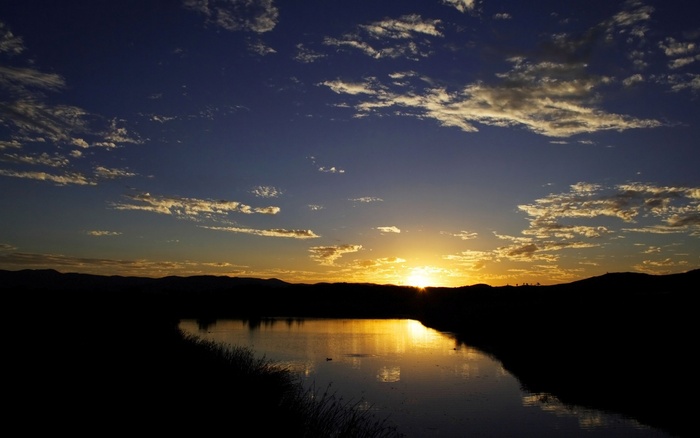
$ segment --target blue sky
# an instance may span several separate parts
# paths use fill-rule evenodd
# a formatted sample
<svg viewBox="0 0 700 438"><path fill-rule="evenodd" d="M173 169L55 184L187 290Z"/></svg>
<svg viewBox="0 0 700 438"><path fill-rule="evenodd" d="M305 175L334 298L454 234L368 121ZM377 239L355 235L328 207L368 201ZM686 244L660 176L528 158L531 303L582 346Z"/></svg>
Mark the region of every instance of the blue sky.
<svg viewBox="0 0 700 438"><path fill-rule="evenodd" d="M0 4L0 269L51 268L66 272L150 276L207 274L280 279L291 282L335 281L447 286L562 283L609 272L633 271L660 274L688 271L700 266L700 42L699 7L693 1L348 1L200 0L168 1L9 1Z"/></svg>

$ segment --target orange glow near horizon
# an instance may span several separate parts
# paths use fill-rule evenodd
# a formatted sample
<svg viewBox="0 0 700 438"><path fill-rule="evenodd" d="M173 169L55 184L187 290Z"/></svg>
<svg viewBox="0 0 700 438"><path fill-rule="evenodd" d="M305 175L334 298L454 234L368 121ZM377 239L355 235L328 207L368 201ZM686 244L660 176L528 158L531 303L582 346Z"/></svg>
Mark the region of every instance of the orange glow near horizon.
<svg viewBox="0 0 700 438"><path fill-rule="evenodd" d="M406 279L405 282L407 285L423 289L424 287L434 286L435 280L431 274L431 269L428 267L416 267L411 270L409 275Z"/></svg>

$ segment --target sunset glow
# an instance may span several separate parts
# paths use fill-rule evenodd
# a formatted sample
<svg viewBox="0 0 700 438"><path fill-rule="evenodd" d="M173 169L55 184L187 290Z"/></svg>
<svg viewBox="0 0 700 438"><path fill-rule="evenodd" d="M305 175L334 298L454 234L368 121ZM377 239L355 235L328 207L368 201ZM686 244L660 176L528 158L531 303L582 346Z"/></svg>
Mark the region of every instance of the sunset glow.
<svg viewBox="0 0 700 438"><path fill-rule="evenodd" d="M443 284L437 284L436 280L432 278L427 268L413 268L410 275L407 279L405 284L420 288L424 288L428 286L443 286Z"/></svg>

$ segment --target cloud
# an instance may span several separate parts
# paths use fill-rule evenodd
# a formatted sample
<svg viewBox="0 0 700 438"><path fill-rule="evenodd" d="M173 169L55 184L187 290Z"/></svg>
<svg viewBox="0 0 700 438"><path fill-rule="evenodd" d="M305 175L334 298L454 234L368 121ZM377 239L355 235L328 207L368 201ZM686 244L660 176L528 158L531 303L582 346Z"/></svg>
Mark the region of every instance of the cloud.
<svg viewBox="0 0 700 438"><path fill-rule="evenodd" d="M696 61L700 60L700 51L698 45L694 42L680 42L671 37L667 37L666 39L658 44L660 49L662 49L665 55L672 59L669 62L668 67L671 69L677 69L688 65Z"/></svg>
<svg viewBox="0 0 700 438"><path fill-rule="evenodd" d="M55 92L63 90L66 86L64 78L57 74L51 73L44 73L33 68L28 68L3 65L0 68L0 90L3 96L0 105L0 124L17 128L22 136L40 135L55 141L61 141L70 140L72 133L85 131L86 123L83 117L86 113L78 107L63 105L49 105L44 102L45 97L44 92ZM16 37L0 22L0 53L10 53L17 54L24 50L21 38Z"/></svg>
<svg viewBox="0 0 700 438"><path fill-rule="evenodd" d="M236 227L227 227L203 226L201 227L204 228L213 230L247 234L270 237L279 237L299 239L307 239L320 237L310 230L299 230L277 229L256 229Z"/></svg>
<svg viewBox="0 0 700 438"><path fill-rule="evenodd" d="M545 136L562 138L585 133L653 128L663 126L660 120L638 118L632 115L608 112L601 105L601 89L618 83L616 77L590 73L589 59L594 45L602 37L609 39L622 37L627 39L636 66L640 68L644 52L636 48L646 36L646 26L654 9L637 2L626 2L623 9L612 17L583 32L581 38L564 33L553 35L540 52L525 56L513 56L507 60L512 65L512 69L496 74L494 78L469 82L462 85L442 86L439 81L424 77L420 78L421 82L411 84L405 77L402 81L380 82L373 77L360 82L343 80L326 81L320 84L352 99L339 105L354 109L356 117L380 116L400 116L436 120L441 126L458 128L466 132L478 132L478 125L506 127L520 127ZM690 53L697 49L693 43L679 43L671 38L661 45L671 53L686 55L675 60L672 66L676 68L691 62ZM371 56L380 57L378 50L356 39L346 42L364 50ZM674 81L679 84L675 89L697 89L691 77L684 78L677 76ZM626 86L640 82L643 76L631 75L621 83ZM465 3L454 1L452 5L460 5L463 11L474 8L474 2Z"/></svg>
<svg viewBox="0 0 700 438"><path fill-rule="evenodd" d="M7 53L11 55L17 55L21 53L25 49L23 39L14 35L9 29L7 29L4 23L0 22L0 53Z"/></svg>
<svg viewBox="0 0 700 438"><path fill-rule="evenodd" d="M341 173L339 174L345 173L345 170L334 167L336 166L329 167L325 167L321 166L323 167L319 167L318 171L324 173Z"/></svg>
<svg viewBox="0 0 700 438"><path fill-rule="evenodd" d="M5 161L11 161L17 163L21 163L33 165L42 165L57 168L68 166L69 162L67 158L57 155L51 156L45 152L38 155L27 155L9 154L5 154L2 159Z"/></svg>
<svg viewBox="0 0 700 438"><path fill-rule="evenodd" d="M362 117L374 114L410 116L420 119L434 119L442 126L458 128L466 132L478 132L477 123L492 126L506 127L519 126L539 134L551 137L567 137L578 134L612 130L621 131L637 128L650 128L663 126L659 121L605 112L595 106L598 97L594 89L611 81L604 77L597 78L583 73L584 65L548 62L532 63L523 58L512 58L513 69L497 75L498 81L492 84L474 82L456 90L430 85L434 82L420 77L420 83L378 84L374 78L363 83L346 83L339 80L321 83L337 93L354 96L359 100L352 105L357 115Z"/></svg>
<svg viewBox="0 0 700 438"><path fill-rule="evenodd" d="M474 239L478 237L478 233L463 230L457 233L441 232L441 234L447 235L460 238L462 240L469 240Z"/></svg>
<svg viewBox="0 0 700 438"><path fill-rule="evenodd" d="M36 89L56 91L65 88L65 81L60 75L43 73L37 70L29 68L20 68L16 67L0 66L0 84L5 88L18 95L26 94L29 90Z"/></svg>
<svg viewBox="0 0 700 438"><path fill-rule="evenodd" d="M260 40L256 40L248 43L248 49L252 52L257 54L261 56L265 56L271 54L277 53L277 51Z"/></svg>
<svg viewBox="0 0 700 438"><path fill-rule="evenodd" d="M656 246L650 246L642 252L645 254L659 253L661 252L661 248Z"/></svg>
<svg viewBox="0 0 700 438"><path fill-rule="evenodd" d="M668 37L663 41L659 43L659 48L661 48L668 57L673 57L686 56L696 52L698 48L694 42L680 42L676 40L672 37Z"/></svg>
<svg viewBox="0 0 700 438"><path fill-rule="evenodd" d="M439 27L442 21L435 19L424 19L418 14L409 14L396 19L386 19L359 26L356 32L347 34L340 38L328 37L324 38L323 44L328 46L345 47L358 50L366 55L376 59L385 58L397 58L404 57L416 60L430 55L428 39L419 37L444 37Z"/></svg>
<svg viewBox="0 0 700 438"><path fill-rule="evenodd" d="M50 106L31 98L26 98L0 104L0 112L3 124L8 125L8 122L18 130L18 134L22 136L40 136L45 137L55 142L70 142L73 136L87 131L87 125L83 117L87 114L81 109L73 106L61 105Z"/></svg>
<svg viewBox="0 0 700 438"><path fill-rule="evenodd" d="M455 255L449 255L443 256L443 259L453 261L460 265L467 267L472 270L482 270L489 262L498 261L495 252L489 251L483 251L467 250Z"/></svg>
<svg viewBox="0 0 700 438"><path fill-rule="evenodd" d="M520 210L528 214L529 227L522 231L522 237L494 233L495 237L508 243L490 251L467 251L442 257L473 270L483 269L488 263L499 263L504 261L556 263L560 258L563 250L586 249L609 245L611 240L630 233L665 234L685 234L690 237L700 237L700 187L684 187L660 186L648 183L634 182L607 187L600 184L580 182L570 186L569 192L551 194L532 203L518 206ZM634 227L628 226L616 227L614 221L625 224L638 224ZM652 246L644 253L656 253L660 249ZM570 276L562 271L561 279ZM606 218L614 222L604 223Z"/></svg>
<svg viewBox="0 0 700 438"><path fill-rule="evenodd" d="M110 169L103 166L97 166L95 169L95 174L100 177L106 179L115 179L129 177L133 177L137 175L137 174L129 171L125 169Z"/></svg>
<svg viewBox="0 0 700 438"><path fill-rule="evenodd" d="M142 193L133 195L124 195L132 202L119 203L115 203L111 206L118 210L138 210L171 215L183 218L197 218L202 216L211 218L216 215L226 215L230 213L257 214L275 215L280 211L279 207L270 206L268 207L252 207L236 201L214 200L159 196L153 196L148 193Z"/></svg>
<svg viewBox="0 0 700 438"><path fill-rule="evenodd" d="M508 20L512 19L512 15L508 13L496 13L498 14L494 14L493 17L496 20Z"/></svg>
<svg viewBox="0 0 700 438"><path fill-rule="evenodd" d="M295 60L302 63L312 63L320 59L327 57L327 55L308 48L301 43L296 46L297 51L294 57Z"/></svg>
<svg viewBox="0 0 700 438"><path fill-rule="evenodd" d="M258 33L263 33L271 31L275 28L279 19L279 11L272 0L184 0L184 6L201 14L205 17L206 22L230 31L248 31Z"/></svg>
<svg viewBox="0 0 700 438"><path fill-rule="evenodd" d="M381 227L376 227L376 229L383 233L401 233L401 231L398 227L394 226L379 226Z"/></svg>
<svg viewBox="0 0 700 438"><path fill-rule="evenodd" d="M389 265L393 265L407 262L405 259L398 257L383 257L385 258L372 259L358 260L350 263L351 267L363 270L380 268Z"/></svg>
<svg viewBox="0 0 700 438"><path fill-rule="evenodd" d="M634 266L635 271L658 275L665 274L670 274L678 271L679 268L687 268L689 262L682 260L677 260L666 258L667 259L655 260L645 260Z"/></svg>
<svg viewBox="0 0 700 438"><path fill-rule="evenodd" d="M0 254L0 266L4 269L20 268L43 269L55 269L65 272L77 272L92 273L104 275L129 275L151 277L159 275L165 276L170 275L188 275L211 274L213 269L223 271L224 275L242 271L240 267L224 262L211 263L207 262L177 261L122 260L116 259L75 257L61 254L46 254L14 252L6 254Z"/></svg>
<svg viewBox="0 0 700 438"><path fill-rule="evenodd" d="M77 185L96 185L96 182L90 180L81 174L79 173L67 173L60 175L51 174L44 172L37 172L15 171L3 169L0 169L0 175L4 176L27 179L52 182L59 186L70 185L72 184Z"/></svg>
<svg viewBox="0 0 700 438"><path fill-rule="evenodd" d="M342 174L345 173L345 170L338 168L334 166L329 167L327 166L321 166L317 167L318 171L324 173L338 173ZM318 166L317 165L316 157L312 156L307 157L312 163L314 166Z"/></svg>
<svg viewBox="0 0 700 438"><path fill-rule="evenodd" d="M384 200L383 199L375 197L361 197L357 198L353 198L349 199L350 201L364 203L378 202L382 202Z"/></svg>
<svg viewBox="0 0 700 438"><path fill-rule="evenodd" d="M115 236L123 234L120 232L101 230L92 230L85 233L88 234L88 235L98 237L111 236Z"/></svg>
<svg viewBox="0 0 700 438"><path fill-rule="evenodd" d="M6 162L65 169L69 168L72 159L83 156L76 148L86 149L90 146L112 148L124 143L140 144L144 141L127 130L125 121L113 119L104 124L101 117L95 117L77 106L53 104L54 98L49 101L48 93L63 92L68 87L63 77L54 73L44 73L32 67L21 67L4 64L0 68L0 126L6 127L12 140L0 142L0 149L15 148L20 149L30 146L59 149L72 148L68 153L51 151L34 154L7 154L2 158ZM77 171L68 171L61 174L10 169L1 169L0 175L11 177L52 182L58 185L94 185L97 183ZM0 22L0 53L16 54L25 50L21 38L16 37ZM98 164L95 170L97 177L110 178L133 176L130 172L107 168Z"/></svg>
<svg viewBox="0 0 700 438"><path fill-rule="evenodd" d="M311 253L311 258L323 265L334 265L334 262L344 254L357 252L362 249L362 245L358 245L344 244L346 245L326 246L318 246L309 248L309 252Z"/></svg>
<svg viewBox="0 0 700 438"><path fill-rule="evenodd" d="M633 26L641 22L647 21L651 19L651 15L654 11L654 7L645 5L638 1L627 1L624 6L630 8L622 11L613 16L612 22L617 26L622 27L628 27Z"/></svg>
<svg viewBox="0 0 700 438"><path fill-rule="evenodd" d="M275 198L281 196L283 192L280 190L272 186L258 186L253 188L250 192L257 197L266 198Z"/></svg>
<svg viewBox="0 0 700 438"><path fill-rule="evenodd" d="M632 85L644 82L644 77L640 74L635 74L623 80L623 85L627 87L632 86Z"/></svg>
<svg viewBox="0 0 700 438"><path fill-rule="evenodd" d="M124 125L124 120L112 119L108 128L104 136L104 141L110 144L119 143L125 143L142 144L144 141L128 132L126 127Z"/></svg>
<svg viewBox="0 0 700 438"><path fill-rule="evenodd" d="M700 226L700 188L690 187L669 187L637 182L607 187L598 184L578 183L571 186L569 192L549 195L532 203L518 206L520 210L528 214L530 227L522 233L540 238L551 237L570 239L576 236L592 238L613 232L603 225L589 226L576 224L566 225L560 222L565 219L593 219L606 217L618 219L625 223L634 223L640 220L650 224L642 227L630 228L628 230L663 233L665 229L680 232L697 232Z"/></svg>
<svg viewBox="0 0 700 438"><path fill-rule="evenodd" d="M652 14L655 10L652 6L645 5L638 1L627 1L622 4L624 9L613 16L612 18L601 23L601 27L604 29L608 39L612 39L616 35L628 36L628 38L643 40L645 35L649 31L645 23L651 20Z"/></svg>
<svg viewBox="0 0 700 438"><path fill-rule="evenodd" d="M442 0L442 3L451 6L455 8L459 11L463 13L475 10L476 0Z"/></svg>
<svg viewBox="0 0 700 438"><path fill-rule="evenodd" d="M440 24L441 20L425 20L417 14L403 15L398 19L386 19L372 23L368 25L360 25L360 28L366 32L371 37L377 39L387 38L390 39L411 39L417 34L421 34L433 36L443 36L442 32L437 28Z"/></svg>
<svg viewBox="0 0 700 438"><path fill-rule="evenodd" d="M336 93L339 94L348 94L350 95L367 94L373 95L379 92L372 89L373 84L369 83L359 83L345 82L341 80L337 79L332 81L325 81L318 84L326 86Z"/></svg>
<svg viewBox="0 0 700 438"><path fill-rule="evenodd" d="M18 141L14 139L10 140L0 140L0 150L8 149L12 148L13 149L18 149L22 148L22 144Z"/></svg>
<svg viewBox="0 0 700 438"><path fill-rule="evenodd" d="M687 73L683 75L668 75L668 76L659 78L659 81L663 83L667 83L671 86L671 90L675 92L679 92L685 90L689 90L694 93L700 92L700 74Z"/></svg>

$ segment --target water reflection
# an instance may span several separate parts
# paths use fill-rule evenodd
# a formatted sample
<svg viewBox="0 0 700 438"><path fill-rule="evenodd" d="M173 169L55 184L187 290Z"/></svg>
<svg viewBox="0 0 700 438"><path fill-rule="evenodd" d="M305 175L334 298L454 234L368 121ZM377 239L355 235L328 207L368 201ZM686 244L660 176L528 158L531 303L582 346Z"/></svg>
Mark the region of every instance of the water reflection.
<svg viewBox="0 0 700 438"><path fill-rule="evenodd" d="M567 407L550 395L524 393L519 382L496 361L480 351L460 343L449 335L427 328L417 321L404 319L384 320L362 319L310 319L284 318L278 319L199 321L182 321L181 330L224 345L250 347L259 355L278 363L299 374L308 387L341 395L346 400L355 400L357 409L373 409L381 418L388 417L408 437L480 436L501 437L523 436L554 437L669 437L664 433L641 426L633 422L591 410Z"/></svg>
<svg viewBox="0 0 700 438"><path fill-rule="evenodd" d="M401 374L401 370L399 366L395 366L391 367L384 366L377 372L377 380L381 382L396 382L400 381Z"/></svg>

